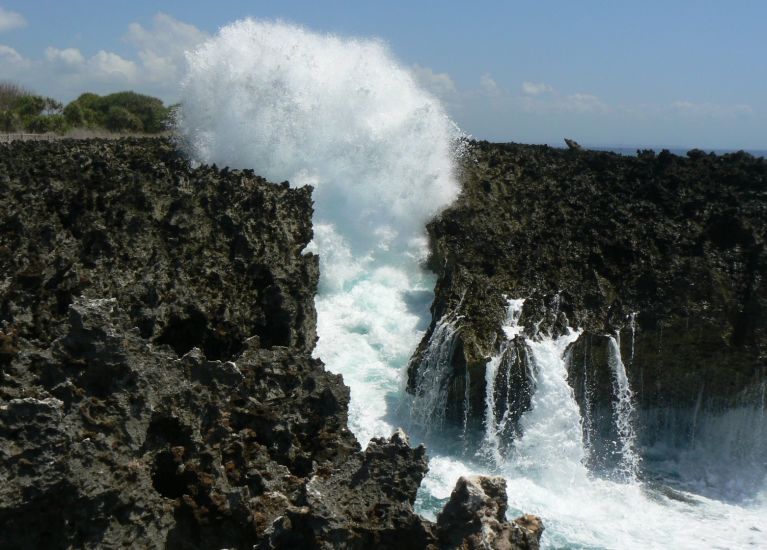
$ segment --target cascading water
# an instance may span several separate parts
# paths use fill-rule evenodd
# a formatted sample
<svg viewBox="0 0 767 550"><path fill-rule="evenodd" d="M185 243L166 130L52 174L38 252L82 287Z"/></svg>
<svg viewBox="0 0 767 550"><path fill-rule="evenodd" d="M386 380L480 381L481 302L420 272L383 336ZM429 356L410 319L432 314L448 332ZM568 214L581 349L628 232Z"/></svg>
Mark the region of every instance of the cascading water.
<svg viewBox="0 0 767 550"><path fill-rule="evenodd" d="M640 460L635 451L636 437L634 426L634 419L635 415L633 399L633 393L630 387L626 369L621 356L619 334L608 337L608 363L613 375L615 398L613 404L614 416L618 437L617 443L618 447L617 451L620 457L619 464L619 474L623 481L630 482L636 482Z"/></svg>
<svg viewBox="0 0 767 550"><path fill-rule="evenodd" d="M516 444L518 466L544 474L547 482L559 483L585 479L586 471L584 464L585 456L580 412L567 378L567 363L565 354L569 345L578 339L580 331L571 331L557 338L548 337L527 341L533 361L533 391L530 410L521 419L522 436Z"/></svg>
<svg viewBox="0 0 767 550"><path fill-rule="evenodd" d="M427 348L420 359L420 366L417 373L416 392L410 405L410 416L413 423L428 434L433 430L438 430L443 427L444 415L447 405L449 372L457 341L456 336L459 330L460 317L456 318L443 318L437 322Z"/></svg>
<svg viewBox="0 0 767 550"><path fill-rule="evenodd" d="M584 423L567 378L568 349L581 333L572 330L557 338L524 339L531 365L532 393L530 409L521 416L519 437L510 445L501 439L492 414L487 417L479 457L435 454L430 461L430 470L417 502L422 512L428 515L448 497L458 474L500 474L508 478L510 513L532 512L542 516L547 527L542 546L550 548L603 548L626 549L655 548L749 548L762 546L767 540L767 532L763 528L766 507L764 494L748 506L734 505L661 486L647 486L636 479L637 454L634 448L632 411L624 401L631 397L627 380L617 380L625 374L616 340L609 366L616 373L616 385L624 392L616 391L616 423L626 422L631 428L624 431L625 441L617 441L628 474L617 481L599 477L587 470ZM488 362L486 382L493 381L495 386L486 388L486 413L497 412L494 397L499 392L495 384L503 350ZM513 336L521 333L522 327L514 323ZM508 446L512 451L505 454L497 451Z"/></svg>
<svg viewBox="0 0 767 550"><path fill-rule="evenodd" d="M315 237L310 251L319 253L321 264L320 289L316 300L319 339L315 353L351 387L350 426L363 445L372 437L391 434L392 402L398 398L404 367L421 336L421 322L427 315L434 279L419 267L426 254L425 223L453 200L459 189L452 172L459 132L435 99L417 87L411 74L397 65L381 41L349 39L312 33L296 25L245 20L228 26L189 55L189 69L184 81L179 125L191 156L201 162L248 168L273 181L289 180L294 185L312 184L315 188Z"/></svg>
<svg viewBox="0 0 767 550"><path fill-rule="evenodd" d="M499 376L499 370L505 361L507 372L505 379L509 380L509 370L514 359L514 349L510 345L521 332L519 321L521 316L524 299L507 299L507 309L506 318L502 328L505 339L501 344L499 352L488 361L485 368L485 399L484 436L479 450L479 454L488 458L495 464L500 464L504 460L502 452L502 439L508 427L510 416L510 395L506 395L506 408L500 412L496 402L497 380Z"/></svg>
<svg viewBox="0 0 767 550"><path fill-rule="evenodd" d="M294 25L246 20L228 26L189 55L189 68L183 83L179 129L189 155L200 162L252 169L273 181L290 180L293 185L313 184L316 204L314 245L306 252L319 252L321 264L320 290L316 299L319 340L315 351L332 371L342 373L351 390L350 426L363 445L371 436L389 436L395 424L411 419L397 414L402 408L405 367L423 331L434 279L419 268L426 251L423 227L428 219L455 198L458 190L453 169L457 131L435 99L418 88L410 74L398 65L380 42L316 34ZM509 447L506 415L485 426L485 438L496 436L501 450L490 464L464 443L465 454L439 452L456 446L441 445L439 428L429 432L430 471L418 498L419 510L432 515L451 491L459 474L501 472L509 481L510 514L521 511L540 514L546 524L543 545L552 548L739 548L767 546L765 519L766 493L758 505L733 505L692 495L654 491L635 481L619 483L590 476L584 464L582 421L567 381L566 348L578 334L525 342L533 389L530 409L519 418L520 433ZM420 403L436 409L413 412L424 424L433 425L440 415L440 396ZM457 320L446 321L433 354L438 357L451 343ZM719 426L698 420L697 445ZM441 395L436 382L431 396ZM493 367L503 374L503 361ZM496 388L495 396L504 396L503 388ZM438 360L433 373L441 377Z"/></svg>

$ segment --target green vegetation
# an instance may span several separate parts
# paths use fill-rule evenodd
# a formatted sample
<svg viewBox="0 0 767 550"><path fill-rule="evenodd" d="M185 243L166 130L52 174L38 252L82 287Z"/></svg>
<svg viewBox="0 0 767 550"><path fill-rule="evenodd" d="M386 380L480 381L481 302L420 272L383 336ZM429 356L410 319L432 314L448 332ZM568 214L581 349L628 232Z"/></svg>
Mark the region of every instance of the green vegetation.
<svg viewBox="0 0 767 550"><path fill-rule="evenodd" d="M82 128L115 132L148 133L159 133L167 130L171 117L172 107L166 107L160 99L128 91L101 96L93 93L85 93L65 106L54 99L37 95L13 83L0 82L0 132L63 133L76 128Z"/></svg>

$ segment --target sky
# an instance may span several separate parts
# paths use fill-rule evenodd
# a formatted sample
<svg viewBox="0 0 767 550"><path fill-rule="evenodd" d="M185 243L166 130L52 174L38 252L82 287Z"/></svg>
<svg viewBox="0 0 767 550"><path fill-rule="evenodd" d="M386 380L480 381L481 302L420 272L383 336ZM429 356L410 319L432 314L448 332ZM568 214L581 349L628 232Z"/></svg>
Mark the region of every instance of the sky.
<svg viewBox="0 0 767 550"><path fill-rule="evenodd" d="M41 94L67 102L85 91L104 93L130 89L175 102L185 63L184 54L223 26L243 17L287 21L316 31L344 36L380 38L423 86L439 97L462 130L480 140L559 144L568 136L584 145L767 149L767 0L617 0L420 1L250 1L218 0L214 2L81 0L0 0L0 80L19 83Z"/></svg>

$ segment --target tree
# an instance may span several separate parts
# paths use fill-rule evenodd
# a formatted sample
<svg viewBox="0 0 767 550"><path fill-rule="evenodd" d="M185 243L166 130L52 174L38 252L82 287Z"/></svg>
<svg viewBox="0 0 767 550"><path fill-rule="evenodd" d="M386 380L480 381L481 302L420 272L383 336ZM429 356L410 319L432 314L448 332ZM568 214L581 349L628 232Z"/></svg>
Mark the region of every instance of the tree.
<svg viewBox="0 0 767 550"><path fill-rule="evenodd" d="M66 106L63 110L63 115L68 124L74 127L81 127L86 125L85 113L83 107L78 103L73 101Z"/></svg>
<svg viewBox="0 0 767 550"><path fill-rule="evenodd" d="M160 132L166 129L168 116L169 112L160 99L136 93L131 91L121 92L108 95L101 98L101 108L107 112L114 107L119 107L128 111L137 117L142 123L143 130L149 133L155 133Z"/></svg>
<svg viewBox="0 0 767 550"><path fill-rule="evenodd" d="M0 111L4 111L12 109L18 99L25 96L32 95L30 91L15 83L6 81L0 81Z"/></svg>
<svg viewBox="0 0 767 550"><path fill-rule="evenodd" d="M169 124L170 109L164 106L160 99L129 91L100 96L92 93L84 93L64 109L65 116L72 125L83 125L91 127L104 127L118 131L141 131L149 133L157 133L166 130ZM126 112L132 116L126 116Z"/></svg>
<svg viewBox="0 0 767 550"><path fill-rule="evenodd" d="M21 126L22 122L18 114L10 110L4 109L0 111L0 131L9 133L17 131Z"/></svg>
<svg viewBox="0 0 767 550"><path fill-rule="evenodd" d="M45 98L35 95L26 95L17 99L12 109L19 114L22 118L33 117L40 115L42 115L45 108Z"/></svg>
<svg viewBox="0 0 767 550"><path fill-rule="evenodd" d="M144 130L143 123L139 117L125 108L117 105L112 105L109 110L105 121L105 125L109 130L117 132L126 131L131 131L140 132Z"/></svg>

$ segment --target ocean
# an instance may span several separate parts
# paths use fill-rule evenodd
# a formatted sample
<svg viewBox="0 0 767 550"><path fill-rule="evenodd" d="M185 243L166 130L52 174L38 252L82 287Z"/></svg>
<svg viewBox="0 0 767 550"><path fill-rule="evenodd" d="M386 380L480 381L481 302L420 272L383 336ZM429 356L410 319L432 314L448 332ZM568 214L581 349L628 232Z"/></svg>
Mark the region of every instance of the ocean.
<svg viewBox="0 0 767 550"><path fill-rule="evenodd" d="M672 488L663 478L643 479L631 438L630 411L625 411L623 436L625 476L611 480L586 467L583 420L566 377L567 348L579 332L574 326L569 334L523 341L533 363L534 390L531 409L523 414L524 435L516 441L506 440L500 425L488 423L470 438L471 446L442 425L433 411L441 399L438 386L415 399L405 392L405 368L430 319L429 307L436 278L421 267L428 250L423 227L430 218L457 198L460 188L455 173L456 160L462 153L460 132L437 99L420 89L408 71L377 40L349 39L319 34L287 24L246 20L227 26L190 56L190 67L183 83L182 109L179 124L188 153L199 162L251 169L270 180L315 187L315 239L305 252L320 254L321 276L317 304L319 338L315 354L351 388L350 427L363 446L373 437L388 436L400 425L427 447L431 465L416 502L419 513L433 518L449 496L459 475L496 473L507 478L511 517L524 512L542 516L545 526L543 548L616 549L683 548L767 548L767 486L763 481L755 497L740 500L724 497L725 491ZM714 448L724 432L755 421L751 417L734 415L712 425L709 437ZM439 376L440 355L451 342L450 320L446 318L439 342L434 342L434 376ZM511 296L506 335L518 335L514 311L523 297ZM619 377L622 361L619 350L611 362ZM635 154L635 148L607 148L622 154Z"/></svg>

